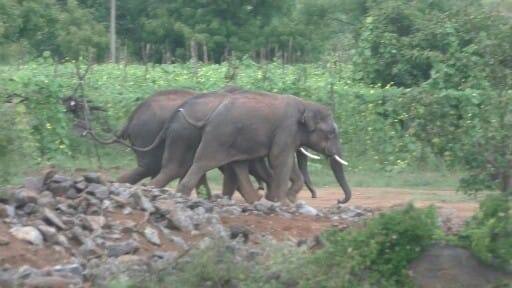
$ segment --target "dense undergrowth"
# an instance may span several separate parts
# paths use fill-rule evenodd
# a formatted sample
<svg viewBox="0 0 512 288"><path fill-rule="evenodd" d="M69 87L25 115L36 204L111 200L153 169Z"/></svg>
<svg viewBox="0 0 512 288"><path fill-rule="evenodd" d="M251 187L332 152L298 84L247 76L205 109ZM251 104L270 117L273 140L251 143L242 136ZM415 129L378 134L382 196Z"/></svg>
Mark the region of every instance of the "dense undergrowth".
<svg viewBox="0 0 512 288"><path fill-rule="evenodd" d="M185 88L201 91L209 91L221 88L229 84L251 89L296 95L306 99L322 103L331 107L340 128L345 156L351 164L349 173L370 172L399 174L403 172L433 170L448 174L464 164L466 148L473 147L467 132L481 124L478 107L485 104L484 91L437 91L424 87L413 89L396 88L391 86L380 88L355 83L350 76L352 69L349 65L309 64L291 66L278 64L258 65L248 60L217 65L184 64L164 65L97 65L92 67L84 83L84 92L91 105L99 107L105 111L93 111L91 118L95 129L109 132L118 131L134 107L155 91L172 88ZM0 67L0 97L10 103L2 106L5 129L0 132L1 162L6 163L11 159L16 159L17 165L1 165L3 183L11 181L23 173L51 163L65 168L85 165L89 168L124 166L133 161L129 151L121 147L95 145L72 130L74 119L62 103L63 99L73 94L78 83L74 64L57 65L46 58L27 65ZM311 163L312 170L322 170L322 164ZM451 125L435 125L442 119ZM440 109L446 113L431 113ZM483 188L492 188L492 183Z"/></svg>

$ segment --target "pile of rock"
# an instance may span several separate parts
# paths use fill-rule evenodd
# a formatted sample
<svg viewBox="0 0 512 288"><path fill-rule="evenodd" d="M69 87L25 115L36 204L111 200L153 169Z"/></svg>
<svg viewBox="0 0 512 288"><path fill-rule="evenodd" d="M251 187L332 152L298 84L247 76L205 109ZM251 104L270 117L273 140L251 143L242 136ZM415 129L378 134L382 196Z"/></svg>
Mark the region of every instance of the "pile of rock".
<svg viewBox="0 0 512 288"><path fill-rule="evenodd" d="M346 214L358 219L368 216L367 212L338 209L320 212L301 201L294 206L284 206L264 200L252 205L242 204L217 196L212 201L185 198L166 189L159 189L115 183L107 183L98 173L89 173L77 178L67 177L51 171L40 177L33 177L26 179L24 187L0 195L0 219L8 226L10 237L0 236L0 249L8 249L11 239L27 242L42 249L50 249L67 256L60 265L41 269L27 267L1 267L0 272L0 287L20 286L27 287L38 287L44 283L43 287L81 287L86 282L92 282L94 286L106 285L109 279L126 277L142 279L146 275L163 267L171 267L179 256L197 245L203 246L214 238L237 239L246 244L250 233L242 227L224 227L220 217L234 217L244 214L266 215L273 214L289 217L300 214L316 216L341 217Z"/></svg>

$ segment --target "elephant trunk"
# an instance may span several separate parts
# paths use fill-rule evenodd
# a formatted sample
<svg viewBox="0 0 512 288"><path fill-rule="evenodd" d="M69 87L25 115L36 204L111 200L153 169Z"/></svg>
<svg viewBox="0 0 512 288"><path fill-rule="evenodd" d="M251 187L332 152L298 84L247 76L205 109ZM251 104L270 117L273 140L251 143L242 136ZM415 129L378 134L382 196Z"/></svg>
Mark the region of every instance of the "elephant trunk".
<svg viewBox="0 0 512 288"><path fill-rule="evenodd" d="M341 164L334 156L329 158L330 165L334 175L338 183L344 192L345 196L344 199L339 199L337 202L341 204L346 203L351 199L351 195L352 193L350 188L348 184L344 173L343 164ZM338 148L337 155L341 155L341 154Z"/></svg>

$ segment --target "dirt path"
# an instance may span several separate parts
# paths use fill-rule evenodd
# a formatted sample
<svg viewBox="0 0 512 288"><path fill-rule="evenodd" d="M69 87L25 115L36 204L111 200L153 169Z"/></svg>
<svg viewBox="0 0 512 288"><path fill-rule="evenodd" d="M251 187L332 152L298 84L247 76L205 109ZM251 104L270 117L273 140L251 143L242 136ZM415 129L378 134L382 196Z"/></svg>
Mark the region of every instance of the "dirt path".
<svg viewBox="0 0 512 288"><path fill-rule="evenodd" d="M437 208L442 220L446 232L453 232L459 230L464 223L464 221L473 215L478 208L478 202L457 192L448 190L437 191L431 190L423 190L396 188L354 188L352 198L348 205L371 208L377 211L382 211L394 207L403 205L409 202L413 203L419 207L426 207L432 204ZM337 199L342 197L341 189L326 187L318 189L318 198L314 199L309 196L309 192L306 190L301 191L299 198L315 208L322 208L329 207L336 204Z"/></svg>

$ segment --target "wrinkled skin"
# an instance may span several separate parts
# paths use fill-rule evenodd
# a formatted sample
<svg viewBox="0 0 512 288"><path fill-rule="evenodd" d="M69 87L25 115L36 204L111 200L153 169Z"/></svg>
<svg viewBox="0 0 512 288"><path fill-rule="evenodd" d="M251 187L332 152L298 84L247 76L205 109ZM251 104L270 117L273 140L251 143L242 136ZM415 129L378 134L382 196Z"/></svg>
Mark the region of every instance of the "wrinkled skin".
<svg viewBox="0 0 512 288"><path fill-rule="evenodd" d="M243 178L247 173L247 164L242 161L267 157L272 174L266 196L269 201L285 201L293 197L288 187L294 168L294 153L301 146L305 146L325 155L330 159L331 168L338 182L345 193L345 197L341 203L347 202L352 194L345 177L342 165L334 159L334 155L341 156L341 148L337 133L337 128L332 116L327 107L291 96L238 90L231 93L219 92L201 94L190 98L173 114L166 132L165 150L160 173L151 181L151 185L161 187L177 177L177 170L193 160L192 165L178 187L178 192L188 195L207 171L231 163L238 177L242 176L241 187L245 184ZM187 149L196 151L193 155L186 155L176 151L187 151ZM242 194L246 200L252 196Z"/></svg>
<svg viewBox="0 0 512 288"><path fill-rule="evenodd" d="M156 138L165 125L172 113L187 99L197 94L195 91L183 90L168 90L157 92L139 105L132 113L127 123L119 135L121 139L129 140L132 146L143 147L151 144L152 140ZM117 180L118 182L134 184L148 177L154 178L160 172L164 147L163 141L149 151L141 151L132 149L136 155L137 161L137 167L134 169L121 175ZM248 163L253 168L250 172L258 181L268 183L269 176L270 172L267 166L259 169L254 168L258 164ZM202 177L196 187L204 186L208 195L212 195L206 177ZM183 177L186 173L190 164L179 167L176 172L179 178ZM228 181L235 182L227 184L238 189L238 180L229 178ZM185 151L184 157L188 157L191 161L194 150L190 149L189 151ZM307 166L303 173L308 174ZM228 164L226 169L232 170ZM295 183L295 186L300 185L300 183ZM256 191L254 197L258 196ZM310 183L306 183L310 187Z"/></svg>

